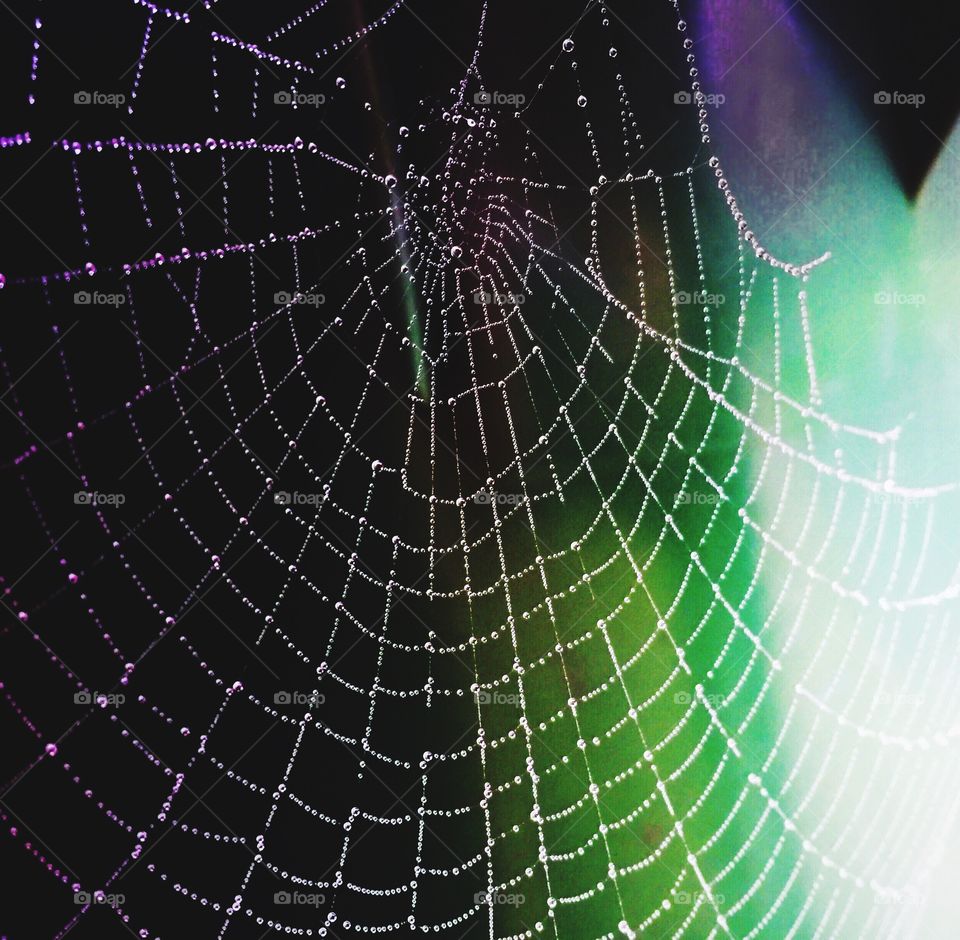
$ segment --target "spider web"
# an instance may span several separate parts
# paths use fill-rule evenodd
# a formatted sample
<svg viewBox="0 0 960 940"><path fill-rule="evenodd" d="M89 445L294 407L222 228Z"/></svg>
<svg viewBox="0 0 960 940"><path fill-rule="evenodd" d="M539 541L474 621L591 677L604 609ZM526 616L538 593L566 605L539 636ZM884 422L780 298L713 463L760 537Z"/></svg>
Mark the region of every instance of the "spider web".
<svg viewBox="0 0 960 940"><path fill-rule="evenodd" d="M402 3L282 5L245 12L211 0L199 10L116 3L103 16L135 63L101 133L51 132L44 178L71 208L55 221L71 264L5 270L4 302L37 319L18 346L5 336L6 417L16 450L5 466L22 513L21 576L7 580L7 670L3 690L14 722L1 812L28 884L45 875L33 936L343 936L416 932L497 938L909 936L917 932L957 793L953 611L960 580L948 538L956 485L908 485L897 469L902 429L863 429L834 417L816 382L816 259L797 263L772 256L749 228L711 146L708 111L679 7L666 1L647 24L600 4L562 6L546 53L511 83L491 51L514 14L486 1L448 12ZM684 70L680 115L682 160L663 147L636 57L651 47ZM369 75L377 63L446 55L445 64L399 76L394 103ZM27 114L43 111L44 44L33 42ZM48 143L32 126L1 140L20 159ZM183 136L179 122L233 130Z"/></svg>

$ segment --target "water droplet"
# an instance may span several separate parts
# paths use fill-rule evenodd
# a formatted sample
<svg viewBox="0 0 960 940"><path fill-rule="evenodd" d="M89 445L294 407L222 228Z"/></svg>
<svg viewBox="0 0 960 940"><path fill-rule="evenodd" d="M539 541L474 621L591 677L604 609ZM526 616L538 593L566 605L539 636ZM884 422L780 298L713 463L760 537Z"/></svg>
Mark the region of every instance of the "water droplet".
<svg viewBox="0 0 960 940"><path fill-rule="evenodd" d="M584 95L580 95L577 100L578 107L585 107L587 103L587 99Z"/></svg>
<svg viewBox="0 0 960 940"><path fill-rule="evenodd" d="M565 52L569 53L573 51L575 47L574 41L570 38L566 38L562 43L562 47Z"/></svg>

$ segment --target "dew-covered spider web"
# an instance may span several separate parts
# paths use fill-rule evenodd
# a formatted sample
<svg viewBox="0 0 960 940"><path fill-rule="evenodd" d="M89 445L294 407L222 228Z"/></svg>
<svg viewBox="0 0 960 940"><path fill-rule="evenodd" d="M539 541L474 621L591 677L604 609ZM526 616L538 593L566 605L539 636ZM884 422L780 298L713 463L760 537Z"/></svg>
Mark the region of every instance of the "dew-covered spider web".
<svg viewBox="0 0 960 940"><path fill-rule="evenodd" d="M828 244L807 259L774 258L743 213L715 153L691 36L676 3L634 4L319 0L248 5L222 0L178 8L105 0L96 9L25 9L5 42L8 110L0 160L8 209L2 325L5 515L3 845L9 870L0 929L20 937L260 938L437 935L455 938L903 937L917 935L960 787L956 626L955 483L913 473L899 426L860 427L839 418L817 382L817 278Z"/></svg>

